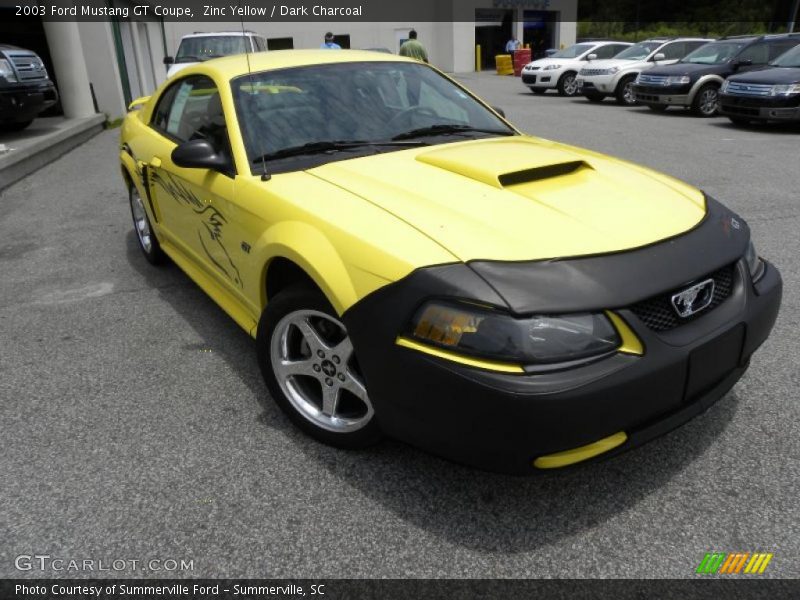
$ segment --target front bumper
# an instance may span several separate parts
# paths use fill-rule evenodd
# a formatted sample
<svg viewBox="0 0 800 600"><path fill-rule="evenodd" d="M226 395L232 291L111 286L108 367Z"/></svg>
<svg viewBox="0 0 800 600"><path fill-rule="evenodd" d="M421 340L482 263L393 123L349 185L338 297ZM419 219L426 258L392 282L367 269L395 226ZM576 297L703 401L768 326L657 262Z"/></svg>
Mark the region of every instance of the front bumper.
<svg viewBox="0 0 800 600"><path fill-rule="evenodd" d="M757 98L737 96L726 94L720 94L720 111L722 115L765 121L800 121L800 98Z"/></svg>
<svg viewBox="0 0 800 600"><path fill-rule="evenodd" d="M673 90L666 88L655 88L652 86L644 86L633 84L633 90L639 103L647 104L671 106L689 106L691 103L689 99L689 94L684 88L689 86L682 86Z"/></svg>
<svg viewBox="0 0 800 600"><path fill-rule="evenodd" d="M58 101L58 93L50 80L36 84L27 84L0 89L0 122L23 122L33 119L40 113L54 104Z"/></svg>
<svg viewBox="0 0 800 600"><path fill-rule="evenodd" d="M578 84L580 93L593 93L612 94L615 92L619 74L607 75L583 76L579 74L576 80Z"/></svg>
<svg viewBox="0 0 800 600"><path fill-rule="evenodd" d="M522 72L522 83L530 87L545 88L555 88L561 72L559 71L547 71L537 70L539 71Z"/></svg>
<svg viewBox="0 0 800 600"><path fill-rule="evenodd" d="M376 291L347 311L343 318L356 348L380 427L388 435L457 462L493 471L521 474L536 472L535 459L585 446L624 431L626 442L601 456L607 457L637 446L672 429L707 409L727 392L745 372L752 354L769 335L778 313L783 288L779 272L767 263L763 277L754 286L742 260L735 261L732 289L728 299L696 319L666 332L653 330L628 309L611 307L633 330L645 348L641 357L620 352L578 367L556 371L515 374L475 368L399 345L395 342L418 305L430 296L478 298L487 304L502 305L503 299L470 266L457 264L418 270L406 279ZM705 227L721 230L720 222L714 217Z"/></svg>

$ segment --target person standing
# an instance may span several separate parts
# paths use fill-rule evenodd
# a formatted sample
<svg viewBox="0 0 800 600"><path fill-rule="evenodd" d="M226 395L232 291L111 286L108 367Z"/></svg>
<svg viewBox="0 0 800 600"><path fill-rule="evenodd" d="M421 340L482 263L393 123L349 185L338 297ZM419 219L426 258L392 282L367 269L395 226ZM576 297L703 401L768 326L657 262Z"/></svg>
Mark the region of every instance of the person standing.
<svg viewBox="0 0 800 600"><path fill-rule="evenodd" d="M409 31L409 39L403 43L399 51L399 55L412 58L418 60L428 63L429 62L427 53L425 48L417 39L417 32L413 29Z"/></svg>
<svg viewBox="0 0 800 600"><path fill-rule="evenodd" d="M521 42L513 36L507 43L505 49L506 53L514 55L512 54L521 48Z"/></svg>
<svg viewBox="0 0 800 600"><path fill-rule="evenodd" d="M334 41L334 35L332 32L328 32L325 34L324 43L319 47L322 49L341 49L341 46Z"/></svg>

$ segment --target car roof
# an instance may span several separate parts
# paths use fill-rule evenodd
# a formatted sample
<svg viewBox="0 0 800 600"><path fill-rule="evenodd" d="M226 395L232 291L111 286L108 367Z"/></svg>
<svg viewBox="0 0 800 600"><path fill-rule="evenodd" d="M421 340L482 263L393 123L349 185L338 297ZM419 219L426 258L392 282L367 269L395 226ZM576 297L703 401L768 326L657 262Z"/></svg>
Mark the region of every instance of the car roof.
<svg viewBox="0 0 800 600"><path fill-rule="evenodd" d="M195 32L191 34L184 35L181 39L205 37L218 36L245 37L259 35L251 31L243 31L239 30L237 31L230 31L208 32Z"/></svg>
<svg viewBox="0 0 800 600"><path fill-rule="evenodd" d="M187 73L201 70L214 72L224 78L234 78L247 73L314 65L359 62L402 62L419 63L416 60L388 53L360 50L303 49L299 50L281 50L266 52L249 53L249 62L247 53L212 59L186 69Z"/></svg>

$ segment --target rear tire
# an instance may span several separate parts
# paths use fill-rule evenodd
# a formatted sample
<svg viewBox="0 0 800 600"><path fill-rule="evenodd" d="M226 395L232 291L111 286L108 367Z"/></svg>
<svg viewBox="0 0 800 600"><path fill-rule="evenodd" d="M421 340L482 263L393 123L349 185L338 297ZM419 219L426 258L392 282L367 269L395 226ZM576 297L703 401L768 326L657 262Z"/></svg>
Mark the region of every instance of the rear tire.
<svg viewBox="0 0 800 600"><path fill-rule="evenodd" d="M567 72L561 76L557 84L557 89L560 96L573 97L578 93L578 89L576 77L576 72Z"/></svg>
<svg viewBox="0 0 800 600"><path fill-rule="evenodd" d="M16 122L8 122L0 123L0 131L7 132L15 132L23 130L33 123L32 118L31 120Z"/></svg>
<svg viewBox="0 0 800 600"><path fill-rule="evenodd" d="M634 106L638 104L632 87L636 77L635 75L630 75L623 78L618 85L615 93L615 97L618 104L625 106Z"/></svg>
<svg viewBox="0 0 800 600"><path fill-rule="evenodd" d="M692 112L698 117L707 118L715 116L717 114L719 106L719 87L714 84L710 83L702 86L698 91L693 100L691 108Z"/></svg>
<svg viewBox="0 0 800 600"><path fill-rule="evenodd" d="M163 263L165 259L165 255L159 243L153 230L142 199L135 185L129 186L129 200L134 226L134 230L137 235L137 239L139 246L147 261L153 265L157 265Z"/></svg>
<svg viewBox="0 0 800 600"><path fill-rule="evenodd" d="M355 355L355 351L343 323L322 293L310 286L300 285L286 288L272 298L263 312L257 328L257 351L259 367L272 398L295 425L309 435L324 443L341 448L356 449L374 445L382 436Z"/></svg>

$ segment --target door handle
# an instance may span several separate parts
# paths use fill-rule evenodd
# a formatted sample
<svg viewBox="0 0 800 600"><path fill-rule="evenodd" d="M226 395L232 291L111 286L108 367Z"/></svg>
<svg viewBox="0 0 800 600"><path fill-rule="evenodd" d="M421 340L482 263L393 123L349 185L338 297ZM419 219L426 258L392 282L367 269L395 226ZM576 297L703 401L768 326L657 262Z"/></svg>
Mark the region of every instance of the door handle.
<svg viewBox="0 0 800 600"><path fill-rule="evenodd" d="M162 162L160 158L156 156L154 156L150 161L150 166L154 168L160 168L162 163Z"/></svg>

